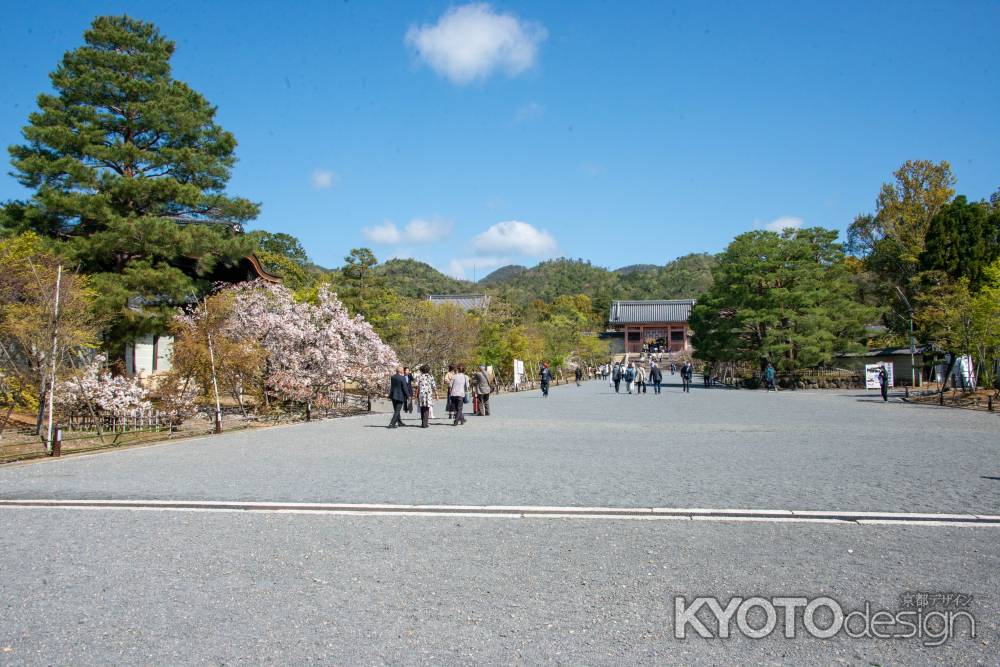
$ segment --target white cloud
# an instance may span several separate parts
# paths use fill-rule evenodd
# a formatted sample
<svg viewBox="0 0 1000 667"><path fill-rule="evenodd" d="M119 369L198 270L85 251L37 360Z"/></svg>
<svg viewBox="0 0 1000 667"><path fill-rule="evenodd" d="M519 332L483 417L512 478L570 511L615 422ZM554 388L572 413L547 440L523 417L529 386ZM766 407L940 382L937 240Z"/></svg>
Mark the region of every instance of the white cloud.
<svg viewBox="0 0 1000 667"><path fill-rule="evenodd" d="M495 224L482 233L476 236L473 242L473 246L478 252L487 253L503 253L514 252L524 255L540 257L553 253L556 249L557 243L554 237L545 230L540 230L530 224L519 221L507 221Z"/></svg>
<svg viewBox="0 0 1000 667"><path fill-rule="evenodd" d="M333 171L324 169L318 169L313 172L311 179L312 185L315 189L330 189L339 181L339 177L337 173Z"/></svg>
<svg viewBox="0 0 1000 667"><path fill-rule="evenodd" d="M429 243L447 238L451 233L453 225L449 222L435 219L431 220L427 220L416 218L409 222L403 234L404 238L409 242L416 243Z"/></svg>
<svg viewBox="0 0 1000 667"><path fill-rule="evenodd" d="M451 233L453 225L449 222L435 219L429 220L415 218L408 223L404 229L400 230L393 221L387 220L382 224L362 229L362 234L370 241L374 243L389 245L401 243L409 243L418 244L435 242L447 238Z"/></svg>
<svg viewBox="0 0 1000 667"><path fill-rule="evenodd" d="M477 280L485 276L490 271L513 262L508 258L503 257L477 256L477 257L456 258L450 261L447 272L450 276L461 279L464 279L472 273L471 277Z"/></svg>
<svg viewBox="0 0 1000 667"><path fill-rule="evenodd" d="M370 242L381 244L394 244L398 243L402 240L402 236L394 223L390 221L385 221L382 225L378 225L371 227L366 227L362 229L362 233Z"/></svg>
<svg viewBox="0 0 1000 667"><path fill-rule="evenodd" d="M436 71L456 84L464 84L487 77L496 71L503 71L509 76L514 76L532 67L536 62L539 44L547 38L547 30L539 23L524 21L509 13L497 13L488 3L473 3L448 9L435 23L409 27L404 42L415 50L419 57Z"/></svg>
<svg viewBox="0 0 1000 667"><path fill-rule="evenodd" d="M517 124L523 123L537 119L544 115L546 108L542 105L533 101L522 105L514 112L513 122Z"/></svg>
<svg viewBox="0 0 1000 667"><path fill-rule="evenodd" d="M803 227L804 222L803 218L794 216L782 216L771 221L766 221L756 220L754 226L759 229L762 229L770 231L779 232L787 228L796 229Z"/></svg>

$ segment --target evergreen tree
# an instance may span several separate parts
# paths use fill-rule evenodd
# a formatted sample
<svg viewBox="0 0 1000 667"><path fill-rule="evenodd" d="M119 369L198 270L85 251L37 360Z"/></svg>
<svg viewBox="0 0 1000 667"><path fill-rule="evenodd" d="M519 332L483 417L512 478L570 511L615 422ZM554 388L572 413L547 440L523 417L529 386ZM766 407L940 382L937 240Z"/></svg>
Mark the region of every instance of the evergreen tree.
<svg viewBox="0 0 1000 667"><path fill-rule="evenodd" d="M874 311L857 303L836 231L815 228L786 230L781 233L762 231L749 232L736 237L722 254L713 275L714 283L693 309L691 323L694 334L693 344L700 356L711 361L753 360L770 359L779 369L789 372L830 362L834 353L851 348L862 337L864 324L874 315Z"/></svg>
<svg viewBox="0 0 1000 667"><path fill-rule="evenodd" d="M1000 254L1000 211L985 202L969 203L964 196L959 196L943 207L931 220L925 239L925 248L921 256L921 265L924 271L942 271L953 279L967 278L974 293L984 282L984 271Z"/></svg>
<svg viewBox="0 0 1000 667"><path fill-rule="evenodd" d="M253 251L253 241L238 233L242 223L257 216L258 206L248 200L226 196L224 190L234 163L235 138L214 122L215 110L202 96L171 76L170 60L175 44L162 36L154 25L125 16L98 17L84 36L85 45L67 53L50 77L56 94L42 94L22 133L27 143L10 147L15 174L22 185L35 191L28 205L11 204L3 217L6 227L34 230L68 240L64 252L76 261L84 272L94 274L90 283L101 296L97 306L107 327L105 345L119 353L123 342L140 333L165 330L172 304L189 300L208 288L208 277L217 263L231 264ZM129 301L144 307L130 310Z"/></svg>

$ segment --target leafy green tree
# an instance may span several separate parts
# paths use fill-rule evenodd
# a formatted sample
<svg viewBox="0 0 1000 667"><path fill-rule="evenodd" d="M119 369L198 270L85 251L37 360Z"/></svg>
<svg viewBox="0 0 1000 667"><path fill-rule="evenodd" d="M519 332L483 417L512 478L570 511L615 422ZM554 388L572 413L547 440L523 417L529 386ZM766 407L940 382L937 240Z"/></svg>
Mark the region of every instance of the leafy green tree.
<svg viewBox="0 0 1000 667"><path fill-rule="evenodd" d="M263 230L254 230L247 235L256 245L258 254L265 254L282 256L304 268L309 262L309 258L304 248L296 237L286 233L274 233Z"/></svg>
<svg viewBox="0 0 1000 667"><path fill-rule="evenodd" d="M836 241L838 232L820 228L786 229L781 233L766 231L749 232L736 237L722 254L713 275L714 284L693 309L690 322L694 335L693 343L700 357L709 361L758 361L769 358L781 371L794 373L796 369L829 363L835 353L851 348L863 335L864 325L875 312L857 302L852 282L849 278L842 247Z"/></svg>
<svg viewBox="0 0 1000 667"><path fill-rule="evenodd" d="M998 259L984 269L984 281L979 291L973 298L973 325L982 382L982 386L991 387L1000 390L997 374L997 365L1000 360L1000 259Z"/></svg>
<svg viewBox="0 0 1000 667"><path fill-rule="evenodd" d="M85 45L67 53L50 77L55 93L38 95L38 107L22 131L26 143L9 147L18 182L34 191L29 203L8 205L3 223L70 239L66 251L86 273L94 274L90 285L102 295L97 304L101 318L108 326L105 343L111 350L138 333L165 329L174 303L186 301L207 289L210 274L217 264L233 264L253 250L253 240L232 232L257 215L259 206L245 199L227 196L224 190L234 163L235 138L214 122L215 110L204 97L171 76L170 60L175 46L152 24L124 16L98 16L84 35ZM143 304L141 311L129 309L129 301Z"/></svg>
<svg viewBox="0 0 1000 667"><path fill-rule="evenodd" d="M977 291L985 279L984 271L1000 254L1000 210L984 202L969 203L964 196L959 196L947 204L932 218L925 237L925 248L920 257L922 269L926 271L943 271L953 279L968 278L971 291Z"/></svg>
<svg viewBox="0 0 1000 667"><path fill-rule="evenodd" d="M333 278L333 284L341 301L352 314L361 314L369 322L384 341L395 347L400 341L400 329L402 317L399 307L399 297L390 288L386 279L375 270L378 262L373 252L367 248L355 248L345 258L345 264Z"/></svg>

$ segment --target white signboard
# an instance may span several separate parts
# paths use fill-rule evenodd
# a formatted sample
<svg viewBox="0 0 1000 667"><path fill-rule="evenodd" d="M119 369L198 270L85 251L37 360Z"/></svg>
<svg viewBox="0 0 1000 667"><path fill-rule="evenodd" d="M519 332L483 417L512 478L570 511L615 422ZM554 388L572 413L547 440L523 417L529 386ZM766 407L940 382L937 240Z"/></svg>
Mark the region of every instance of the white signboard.
<svg viewBox="0 0 1000 667"><path fill-rule="evenodd" d="M870 364L866 364L866 389L880 389L879 374L879 370L884 366L888 375L888 387L894 386L893 365L892 361L887 363Z"/></svg>
<svg viewBox="0 0 1000 667"><path fill-rule="evenodd" d="M523 360L514 359L513 379L513 383L514 387L518 387L522 383L524 374L524 364Z"/></svg>

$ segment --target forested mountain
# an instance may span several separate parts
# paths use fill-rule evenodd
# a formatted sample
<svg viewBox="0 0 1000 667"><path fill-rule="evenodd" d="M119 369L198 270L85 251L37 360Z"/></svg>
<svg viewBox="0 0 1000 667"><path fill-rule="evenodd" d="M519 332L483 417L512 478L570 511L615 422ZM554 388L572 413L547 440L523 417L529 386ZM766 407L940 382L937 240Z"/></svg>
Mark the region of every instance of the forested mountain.
<svg viewBox="0 0 1000 667"><path fill-rule="evenodd" d="M551 302L561 295L585 294L591 298L597 311L603 313L614 299L662 299L697 298L712 285L712 268L718 263L714 256L706 254L691 254L676 259L663 266L649 265L635 265L615 270L609 270L584 260L563 258L545 261L532 268L510 265L500 268L476 283L449 277L425 263L410 259L392 259L378 265L373 271L387 280L388 287L404 298L425 298L428 294L494 292L516 306L526 306L536 299Z"/></svg>
<svg viewBox="0 0 1000 667"><path fill-rule="evenodd" d="M478 281L482 285L493 285L511 280L519 274L527 270L527 267L519 265L507 265L497 269Z"/></svg>
<svg viewBox="0 0 1000 667"><path fill-rule="evenodd" d="M426 263L411 259L391 259L375 267L374 271L388 281L388 286L401 296L412 298L425 298L431 294L473 293L482 289L474 283L449 277Z"/></svg>
<svg viewBox="0 0 1000 667"><path fill-rule="evenodd" d="M619 298L642 299L665 299L696 298L708 290L712 283L712 269L719 263L715 256L703 253L685 255L676 259L661 267L654 267L650 269L625 272L619 268L620 283L623 293Z"/></svg>
<svg viewBox="0 0 1000 667"><path fill-rule="evenodd" d="M635 264L615 269L614 273L622 276L637 273L648 272L660 268L658 265L650 264Z"/></svg>

